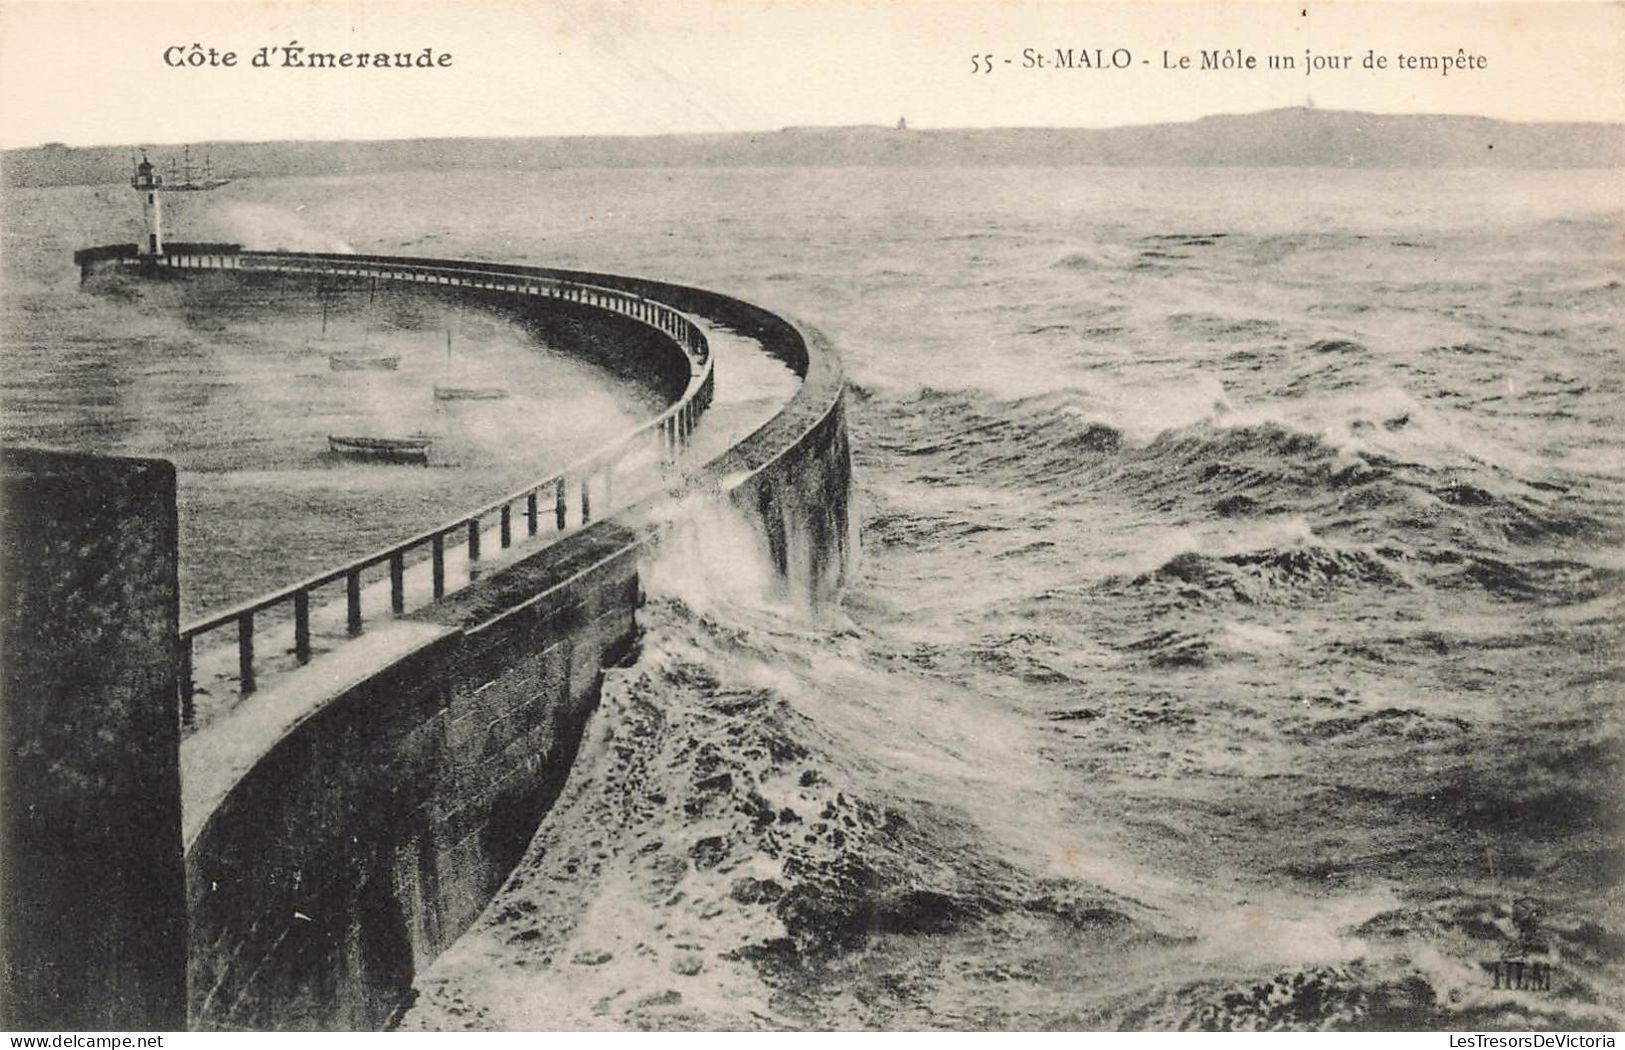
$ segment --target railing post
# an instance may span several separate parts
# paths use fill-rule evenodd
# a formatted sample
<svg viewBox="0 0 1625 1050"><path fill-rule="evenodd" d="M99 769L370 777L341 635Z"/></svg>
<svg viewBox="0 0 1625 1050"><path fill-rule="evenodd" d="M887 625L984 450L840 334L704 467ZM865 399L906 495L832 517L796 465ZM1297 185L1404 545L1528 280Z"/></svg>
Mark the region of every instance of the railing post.
<svg viewBox="0 0 1625 1050"><path fill-rule="evenodd" d="M254 617L252 612L247 612L238 617L239 649L239 666L240 692L244 696L254 693L256 686L254 672Z"/></svg>
<svg viewBox="0 0 1625 1050"><path fill-rule="evenodd" d="M191 637L185 636L178 639L179 661L179 675L181 716L183 724L189 727L195 722L195 687L193 671L193 642Z"/></svg>
<svg viewBox="0 0 1625 1050"><path fill-rule="evenodd" d="M526 515L529 535L533 536L538 533L538 523L539 509L537 492L533 491L527 495Z"/></svg>
<svg viewBox="0 0 1625 1050"><path fill-rule="evenodd" d="M510 504L504 504L500 511L500 545L504 550L511 545L511 508Z"/></svg>
<svg viewBox="0 0 1625 1050"><path fill-rule="evenodd" d="M404 584L404 552L397 550L390 557L389 565L390 571L391 599L391 608L394 615L399 616L404 612L405 605Z"/></svg>
<svg viewBox="0 0 1625 1050"><path fill-rule="evenodd" d="M294 631L296 660L301 665L308 663L311 657L309 610L309 595L307 591L301 590L294 593Z"/></svg>
<svg viewBox="0 0 1625 1050"><path fill-rule="evenodd" d="M358 636L362 631L361 586L359 569L348 574L346 579L347 593L347 630L350 636Z"/></svg>
<svg viewBox="0 0 1625 1050"><path fill-rule="evenodd" d="M467 546L468 558L471 562L480 559L480 523L477 518L468 522L467 533Z"/></svg>
<svg viewBox="0 0 1625 1050"><path fill-rule="evenodd" d="M435 535L432 541L432 579L433 597L437 600L445 595L445 541L443 533Z"/></svg>
<svg viewBox="0 0 1625 1050"><path fill-rule="evenodd" d="M584 527L590 522L591 518L589 483L590 475L584 475L581 480L580 489L581 517L581 523Z"/></svg>
<svg viewBox="0 0 1625 1050"><path fill-rule="evenodd" d="M567 510L566 479L562 476L556 480L555 507L557 530L562 531L566 528Z"/></svg>

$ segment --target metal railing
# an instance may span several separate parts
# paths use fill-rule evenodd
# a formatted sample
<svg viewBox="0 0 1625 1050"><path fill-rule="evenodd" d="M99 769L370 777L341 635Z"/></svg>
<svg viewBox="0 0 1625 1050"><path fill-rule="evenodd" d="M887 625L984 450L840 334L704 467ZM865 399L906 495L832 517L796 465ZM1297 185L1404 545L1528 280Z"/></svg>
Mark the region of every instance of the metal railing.
<svg viewBox="0 0 1625 1050"><path fill-rule="evenodd" d="M179 635L182 722L194 723L196 686L194 663L199 638L235 625L239 690L244 697L256 690L255 627L266 614L291 612L294 660L301 666L312 660L312 595L320 589L344 582L346 636L362 635L366 625L362 599L365 573L388 566L390 616L401 616L408 607L407 570L430 563L429 601L447 594L447 551L463 547L470 567L480 559L487 525L494 519L501 549L514 543L516 516L527 537L538 536L548 515L556 532L566 531L573 503L578 524L583 527L612 506L615 470L634 449L652 444L666 458L685 446L714 393L714 369L705 335L687 316L666 305L621 290L521 273L507 268L464 263L446 266L267 252L216 253L160 256L155 265L175 269L222 269L334 275L448 285L556 299L615 312L668 335L689 361L690 379L683 393L668 409L565 468L442 525L418 533L397 544L182 626ZM595 480L602 498L596 509L590 498ZM140 266L140 260L122 258L118 265Z"/></svg>

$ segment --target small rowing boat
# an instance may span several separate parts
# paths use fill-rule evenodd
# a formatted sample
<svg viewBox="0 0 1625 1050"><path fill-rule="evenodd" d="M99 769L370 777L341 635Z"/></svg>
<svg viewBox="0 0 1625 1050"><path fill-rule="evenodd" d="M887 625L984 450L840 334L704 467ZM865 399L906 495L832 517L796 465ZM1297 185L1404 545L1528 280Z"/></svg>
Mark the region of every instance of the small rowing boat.
<svg viewBox="0 0 1625 1050"><path fill-rule="evenodd" d="M507 389L500 387L469 387L447 386L436 384L434 388L434 399L439 400L493 400L508 397Z"/></svg>
<svg viewBox="0 0 1625 1050"><path fill-rule="evenodd" d="M391 438L387 437L329 435L330 452L354 458L388 462L419 463L426 464L432 442L429 438L419 437Z"/></svg>
<svg viewBox="0 0 1625 1050"><path fill-rule="evenodd" d="M506 398L508 394L506 388L494 386L460 386L436 384L433 389L434 399L438 401L477 400L493 400ZM451 332L448 328L446 335L447 359L447 377L451 378L452 354Z"/></svg>
<svg viewBox="0 0 1625 1050"><path fill-rule="evenodd" d="M398 355L372 355L348 352L337 352L329 354L329 362L331 371L382 370L394 371L398 369L400 359Z"/></svg>

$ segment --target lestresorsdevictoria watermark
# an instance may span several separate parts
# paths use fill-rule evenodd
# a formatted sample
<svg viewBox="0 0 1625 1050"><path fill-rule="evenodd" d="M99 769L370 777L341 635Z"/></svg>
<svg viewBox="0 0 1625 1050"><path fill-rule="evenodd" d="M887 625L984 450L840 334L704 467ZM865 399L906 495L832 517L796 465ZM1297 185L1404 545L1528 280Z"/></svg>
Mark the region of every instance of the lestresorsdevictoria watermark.
<svg viewBox="0 0 1625 1050"><path fill-rule="evenodd" d="M1594 1048L1612 1048L1617 1045L1613 1036L1563 1033L1536 1033L1516 1035L1494 1035L1482 1033L1468 1034L1450 1034L1448 1044L1452 1048L1471 1048L1475 1050L1590 1050Z"/></svg>

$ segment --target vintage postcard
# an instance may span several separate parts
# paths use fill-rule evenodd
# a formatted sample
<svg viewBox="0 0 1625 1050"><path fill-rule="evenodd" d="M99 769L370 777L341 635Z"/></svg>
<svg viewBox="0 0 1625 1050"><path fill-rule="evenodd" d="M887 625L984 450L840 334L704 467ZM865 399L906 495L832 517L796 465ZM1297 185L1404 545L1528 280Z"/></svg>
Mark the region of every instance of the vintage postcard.
<svg viewBox="0 0 1625 1050"><path fill-rule="evenodd" d="M904 0L53 2L0 2L0 474L4 1017L10 1031L1543 1031L1606 1047L1625 1019L1625 453L1625 8L1617 4Z"/></svg>

